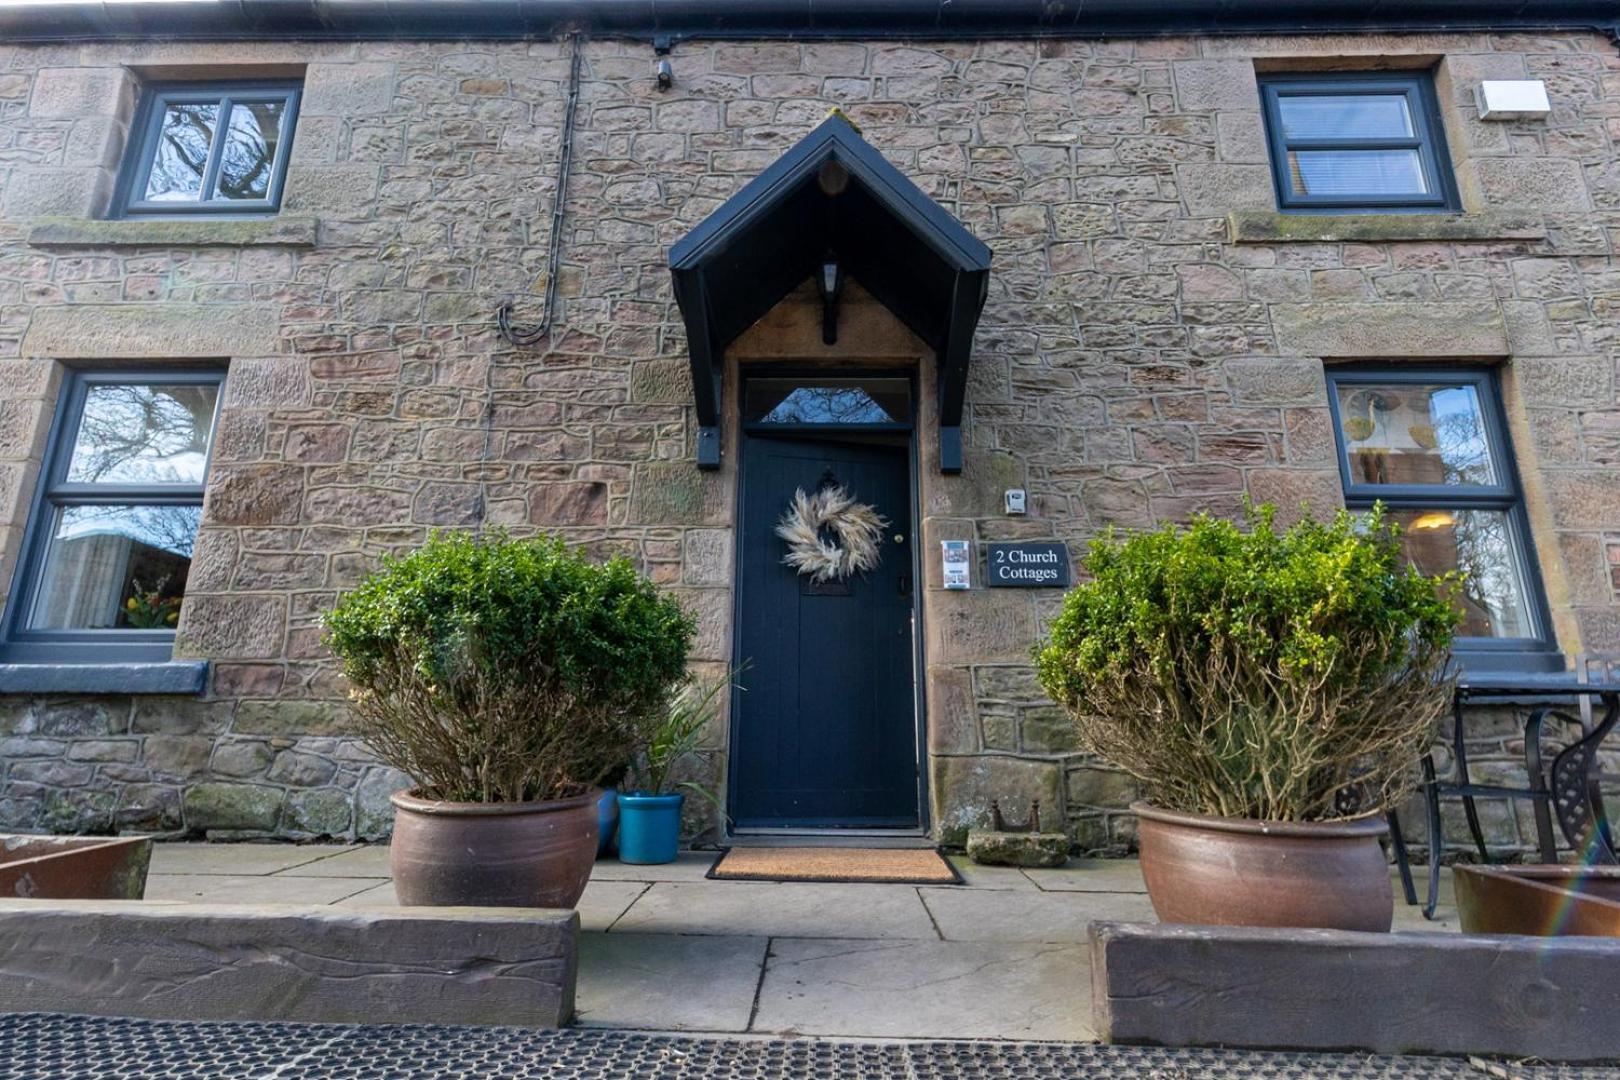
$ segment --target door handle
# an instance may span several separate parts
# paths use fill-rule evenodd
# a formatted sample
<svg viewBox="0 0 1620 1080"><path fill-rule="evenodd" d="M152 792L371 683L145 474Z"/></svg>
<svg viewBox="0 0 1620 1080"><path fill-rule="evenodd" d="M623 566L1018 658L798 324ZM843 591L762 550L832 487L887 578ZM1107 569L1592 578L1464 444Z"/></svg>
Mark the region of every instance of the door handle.
<svg viewBox="0 0 1620 1080"><path fill-rule="evenodd" d="M908 572L898 576L898 594L902 597L909 597L911 594L911 576Z"/></svg>

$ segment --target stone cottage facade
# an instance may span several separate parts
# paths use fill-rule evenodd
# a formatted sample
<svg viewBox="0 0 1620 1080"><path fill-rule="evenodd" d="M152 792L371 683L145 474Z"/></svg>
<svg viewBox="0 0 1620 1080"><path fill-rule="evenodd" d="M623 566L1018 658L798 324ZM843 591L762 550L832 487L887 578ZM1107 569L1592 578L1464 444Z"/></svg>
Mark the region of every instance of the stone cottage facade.
<svg viewBox="0 0 1620 1080"><path fill-rule="evenodd" d="M701 617L695 659L711 675L747 657L738 595L750 447L749 382L755 375L860 389L869 376L909 381L911 455L907 543L917 569L900 723L921 795L912 828L955 843L997 797L1059 817L1083 851L1128 847L1130 784L1075 752L1065 720L1035 687L1028 657L1062 590L987 587L991 542L1062 542L1075 555L1099 529L1240 512L1244 498L1327 511L1345 505L1357 425L1385 423L1403 366L1455 391L1450 371L1481 379L1498 483L1516 516L1518 632L1564 654L1620 652L1620 440L1614 320L1620 300L1620 53L1610 35L1549 3L1543 26L1413 26L1304 36L1236 26L1147 34L1016 24L972 34L693 31L655 42L657 28L564 25L495 31L232 35L71 24L22 8L0 42L0 585L9 597L0 695L0 828L378 839L389 832L388 793L404 784L348 736L343 687L321 645L318 614L384 553L410 548L435 528L555 532L596 555L625 555ZM821 124L837 107L865 143L990 251L990 273L966 368L959 472L941 468L941 357L853 271L838 299L833 344L816 284L796 287L722 348L718 468L700 469L688 320L672 289L670 250ZM126 574L101 599L141 613L149 653L130 661L87 638L58 656L33 649L27 632L68 531L41 521L80 503L63 426L118 377L203 380L195 537L170 544L168 586ZM1449 204L1302 214L1281 206L1279 183L1315 181L1303 157L1284 169L1265 91L1275 77L1359 79L1374 73L1417 79L1432 92L1435 161ZM224 81L296 89L275 212L181 216L124 212L154 93ZM1481 118L1485 81L1543 86L1547 111ZM550 334L525 348L498 331L503 303L520 329L540 319L555 289ZM968 541L970 588L945 589L941 542ZM1507 805L1484 807L1495 839L1527 844L1532 833ZM1479 751L1503 771L1518 757L1507 722ZM712 736L715 778L736 779L731 732ZM566 137L566 196L554 208Z"/></svg>

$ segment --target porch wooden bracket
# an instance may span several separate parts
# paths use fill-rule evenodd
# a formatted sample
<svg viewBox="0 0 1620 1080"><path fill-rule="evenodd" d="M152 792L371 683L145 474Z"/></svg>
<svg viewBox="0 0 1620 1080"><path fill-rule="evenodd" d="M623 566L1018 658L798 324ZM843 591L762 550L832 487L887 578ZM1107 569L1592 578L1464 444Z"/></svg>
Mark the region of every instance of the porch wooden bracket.
<svg viewBox="0 0 1620 1080"><path fill-rule="evenodd" d="M815 272L828 253L936 353L940 472L962 472L964 404L974 333L988 293L990 250L867 143L843 115L837 111L672 247L669 258L675 295L686 329L697 426L695 453L699 469L718 469L721 462L725 349L745 330Z"/></svg>

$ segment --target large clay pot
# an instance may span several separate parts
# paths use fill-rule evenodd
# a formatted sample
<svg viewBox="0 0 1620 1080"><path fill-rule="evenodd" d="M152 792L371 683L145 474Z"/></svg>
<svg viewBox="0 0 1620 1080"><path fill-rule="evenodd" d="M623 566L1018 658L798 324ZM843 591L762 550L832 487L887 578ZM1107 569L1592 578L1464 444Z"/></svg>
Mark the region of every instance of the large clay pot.
<svg viewBox="0 0 1620 1080"><path fill-rule="evenodd" d="M433 801L402 790L390 796L396 812L390 858L396 892L401 905L575 908L588 880L597 849L599 789L563 800L521 803L466 803Z"/></svg>
<svg viewBox="0 0 1620 1080"><path fill-rule="evenodd" d="M1273 822L1183 814L1137 802L1131 809L1138 815L1142 870L1156 914L1165 923L1320 928L1381 932L1391 929L1394 903L1388 865L1379 841L1388 829L1379 817L1324 823Z"/></svg>

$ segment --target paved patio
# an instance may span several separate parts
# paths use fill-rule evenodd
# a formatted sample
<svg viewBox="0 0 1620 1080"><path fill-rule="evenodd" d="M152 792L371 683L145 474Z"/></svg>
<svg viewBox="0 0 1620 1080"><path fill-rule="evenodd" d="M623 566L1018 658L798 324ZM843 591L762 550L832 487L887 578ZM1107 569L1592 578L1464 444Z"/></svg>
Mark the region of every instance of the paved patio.
<svg viewBox="0 0 1620 1080"><path fill-rule="evenodd" d="M648 868L600 861L579 907L583 927L577 1022L584 1026L665 1031L887 1038L1090 1040L1090 977L1085 941L1090 920L1152 920L1138 865L1132 860L1076 860L1056 871L983 868L959 859L965 886L719 882L703 878L715 854L686 853L676 863ZM396 904L384 845L158 844L146 893L149 899L369 907ZM1435 924L1398 901L1396 929L1456 929L1455 909L1443 906Z"/></svg>

